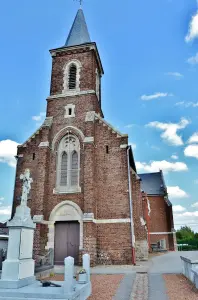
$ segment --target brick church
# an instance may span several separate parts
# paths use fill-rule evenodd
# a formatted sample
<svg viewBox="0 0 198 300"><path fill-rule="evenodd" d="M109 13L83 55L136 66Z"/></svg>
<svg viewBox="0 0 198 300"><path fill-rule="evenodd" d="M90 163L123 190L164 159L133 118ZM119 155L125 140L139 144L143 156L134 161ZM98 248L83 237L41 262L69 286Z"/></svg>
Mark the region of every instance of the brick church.
<svg viewBox="0 0 198 300"><path fill-rule="evenodd" d="M149 244L148 231L145 213L145 205L140 178L137 174L132 148L128 143L128 135L121 133L105 120L102 109L101 90L101 79L104 73L102 64L96 43L91 41L82 9L79 9L67 39L65 46L50 51L52 58L52 68L50 94L47 100L46 118L42 126L22 145L18 146L16 178L12 216L16 207L20 203L21 187L20 175L26 168L30 169L31 176L33 180L32 187L29 197L28 204L31 209L33 220L37 223L34 242L34 254L35 260L52 248L54 256L54 265L62 265L65 256L73 256L76 263L80 263L82 254L90 253L92 265L97 264L128 264L135 263L136 259L148 259Z"/></svg>

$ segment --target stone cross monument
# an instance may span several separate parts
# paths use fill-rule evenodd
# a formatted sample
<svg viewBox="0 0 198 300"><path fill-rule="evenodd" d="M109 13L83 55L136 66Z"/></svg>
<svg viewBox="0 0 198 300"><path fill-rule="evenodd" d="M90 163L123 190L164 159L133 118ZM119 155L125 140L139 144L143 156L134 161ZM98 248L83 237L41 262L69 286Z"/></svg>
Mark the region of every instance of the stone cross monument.
<svg viewBox="0 0 198 300"><path fill-rule="evenodd" d="M2 274L0 282L0 288L16 289L30 284L35 281L34 272L34 268L35 264L33 258L32 260L33 244L34 230L36 225L33 223L30 212L30 209L27 204L28 195L31 189L31 184L33 181L30 175L29 169L26 169L24 174L21 174L20 178L23 182L22 187L22 194L21 201L20 205L16 208L16 212L12 220L7 223L9 230L9 239L8 246L7 259L3 263Z"/></svg>

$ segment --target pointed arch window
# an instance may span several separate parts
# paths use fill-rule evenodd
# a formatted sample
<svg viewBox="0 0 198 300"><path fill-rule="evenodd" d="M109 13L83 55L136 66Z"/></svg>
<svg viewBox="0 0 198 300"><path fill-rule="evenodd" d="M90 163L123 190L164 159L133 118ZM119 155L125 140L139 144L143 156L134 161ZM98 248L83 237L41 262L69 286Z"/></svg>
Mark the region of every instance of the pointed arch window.
<svg viewBox="0 0 198 300"><path fill-rule="evenodd" d="M63 88L62 93L68 94L72 94L80 91L80 75L82 66L80 61L75 59L74 59L67 63L68 64L64 65L63 84Z"/></svg>
<svg viewBox="0 0 198 300"><path fill-rule="evenodd" d="M76 82L77 68L75 64L73 64L70 66L69 73L69 80L68 87L69 85L69 90L73 90L76 89Z"/></svg>
<svg viewBox="0 0 198 300"><path fill-rule="evenodd" d="M57 173L57 179L56 190L59 192L66 193L75 192L79 192L81 191L79 183L80 169L80 144L78 138L70 133L68 133L60 142L58 149Z"/></svg>

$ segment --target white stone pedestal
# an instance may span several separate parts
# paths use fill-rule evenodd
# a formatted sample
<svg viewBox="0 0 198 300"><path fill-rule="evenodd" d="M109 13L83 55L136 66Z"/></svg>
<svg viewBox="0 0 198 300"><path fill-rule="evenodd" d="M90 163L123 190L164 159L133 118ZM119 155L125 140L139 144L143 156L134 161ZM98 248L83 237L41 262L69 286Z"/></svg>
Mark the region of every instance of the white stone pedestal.
<svg viewBox="0 0 198 300"><path fill-rule="evenodd" d="M35 281L34 270L35 263L32 258L33 246L34 230L36 225L32 221L30 213L30 209L25 205L21 205L16 208L16 212L14 217L11 221L7 223L9 230L9 239L8 246L7 259L3 263L2 274L0 282L0 288L14 289L22 287L30 284Z"/></svg>

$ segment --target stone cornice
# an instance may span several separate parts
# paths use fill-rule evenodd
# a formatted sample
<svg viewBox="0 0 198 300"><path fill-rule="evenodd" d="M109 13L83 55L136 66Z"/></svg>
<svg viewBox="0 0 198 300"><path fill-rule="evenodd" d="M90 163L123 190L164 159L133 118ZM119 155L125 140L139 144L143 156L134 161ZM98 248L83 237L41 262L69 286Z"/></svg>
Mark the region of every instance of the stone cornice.
<svg viewBox="0 0 198 300"><path fill-rule="evenodd" d="M50 100L55 100L60 98L73 97L83 95L92 94L96 94L96 91L94 90L88 90L86 91L80 91L70 92L58 94L49 96L48 98L47 96L47 101Z"/></svg>
<svg viewBox="0 0 198 300"><path fill-rule="evenodd" d="M100 70L101 74L104 74L104 72L102 64L99 53L97 46L95 42L90 42L92 43L88 43L80 45L67 47L66 46L54 49L52 49L49 51L52 57L53 57L57 56L55 55L61 52L68 52L72 54L81 52L94 50L96 55Z"/></svg>

